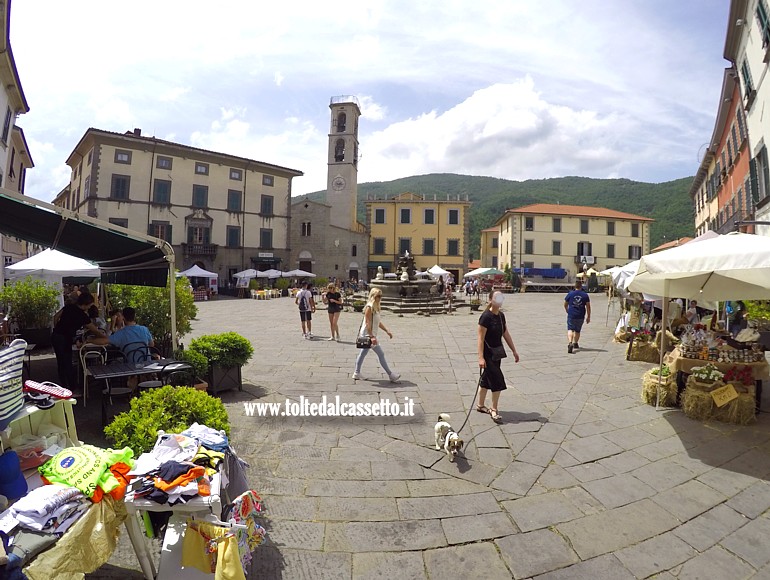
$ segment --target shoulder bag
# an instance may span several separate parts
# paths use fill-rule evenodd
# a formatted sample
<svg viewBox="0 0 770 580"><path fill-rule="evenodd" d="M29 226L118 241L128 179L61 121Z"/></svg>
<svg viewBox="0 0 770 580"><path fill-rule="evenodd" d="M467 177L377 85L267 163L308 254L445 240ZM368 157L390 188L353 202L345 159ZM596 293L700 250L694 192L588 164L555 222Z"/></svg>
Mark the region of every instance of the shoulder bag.
<svg viewBox="0 0 770 580"><path fill-rule="evenodd" d="M365 312L360 329L356 339L356 348L363 349L367 349L371 348L372 344L371 336L363 334L365 327Z"/></svg>
<svg viewBox="0 0 770 580"><path fill-rule="evenodd" d="M484 340L485 344L490 351L492 360L497 361L507 357L507 353L503 344L499 346L491 346L485 341ZM503 335L506 330L506 323L505 318L503 313L501 311L500 315L502 320L503 328Z"/></svg>

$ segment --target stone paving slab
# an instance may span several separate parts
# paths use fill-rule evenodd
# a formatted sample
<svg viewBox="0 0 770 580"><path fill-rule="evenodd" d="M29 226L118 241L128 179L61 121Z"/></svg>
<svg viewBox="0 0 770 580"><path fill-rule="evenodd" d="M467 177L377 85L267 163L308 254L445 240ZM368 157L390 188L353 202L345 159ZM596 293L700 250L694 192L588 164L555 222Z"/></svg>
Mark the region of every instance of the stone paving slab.
<svg viewBox="0 0 770 580"><path fill-rule="evenodd" d="M583 488L602 503L607 508L615 508L655 495L655 489L647 485L630 474L622 474L601 479L590 481L583 484Z"/></svg>
<svg viewBox="0 0 770 580"><path fill-rule="evenodd" d="M331 497L322 497L318 499L316 515L315 519L329 522L344 521L370 521L374 522L399 520L399 516L396 499L392 498L347 497L343 498Z"/></svg>
<svg viewBox="0 0 770 580"><path fill-rule="evenodd" d="M306 485L306 495L311 496L334 497L367 497L372 498L383 497L387 498L396 497L405 497L410 495L406 482L397 480L391 481L382 481L378 480L368 481L311 480L307 480Z"/></svg>
<svg viewBox="0 0 770 580"><path fill-rule="evenodd" d="M682 522L687 521L721 503L726 499L725 495L695 480L693 480L653 496L653 500Z"/></svg>
<svg viewBox="0 0 770 580"><path fill-rule="evenodd" d="M452 501L448 502L445 497L398 498L397 502L399 511L403 519L413 520L447 518L459 516L488 514L500 512L500 507L492 494L488 492L484 493L461 495L454 495Z"/></svg>
<svg viewBox="0 0 770 580"><path fill-rule="evenodd" d="M676 578L682 580L693 580L719 578L731 579L748 578L753 575L753 568L718 545L684 563Z"/></svg>
<svg viewBox="0 0 770 580"><path fill-rule="evenodd" d="M770 537L770 519L764 517L760 517L748 523L738 530L732 533L720 542L721 546L727 549L731 552L750 564L755 568L760 568L770 562L770 553L759 539Z"/></svg>
<svg viewBox="0 0 770 580"><path fill-rule="evenodd" d="M373 553L353 553L352 576L353 580L379 580L385 578L397 578L407 580L427 580L422 554L418 552L377 552ZM341 572L340 577L344 577Z"/></svg>
<svg viewBox="0 0 770 580"><path fill-rule="evenodd" d="M518 532L508 516L503 513L490 513L482 516L476 515L447 518L441 520L442 527L449 544L463 544L502 537L514 534Z"/></svg>
<svg viewBox="0 0 770 580"><path fill-rule="evenodd" d="M503 506L511 516L519 529L526 532L550 526L582 517L584 514L565 496L559 492L551 492L535 496L525 497L511 501L504 501Z"/></svg>
<svg viewBox="0 0 770 580"><path fill-rule="evenodd" d="M640 480L658 491L663 491L689 481L697 475L676 461L676 456L672 456L643 466L632 471L631 475Z"/></svg>
<svg viewBox="0 0 770 580"><path fill-rule="evenodd" d="M495 541L506 563L513 573L515 579L527 578L571 565L579 561L577 554L572 550L567 542L558 534L550 530L539 530L505 537Z"/></svg>
<svg viewBox="0 0 770 580"><path fill-rule="evenodd" d="M588 560L551 572L537 576L537 580L631 580L635 578L622 564L615 555L609 554ZM654 580L663 580L661 576L656 576Z"/></svg>
<svg viewBox="0 0 770 580"><path fill-rule="evenodd" d="M749 520L726 505L721 504L671 531L701 553L717 543L723 538L745 525Z"/></svg>
<svg viewBox="0 0 770 580"><path fill-rule="evenodd" d="M672 529L678 525L678 520L668 512L648 499L573 521L557 525L556 529L569 539L570 543L581 559L587 559L627 547Z"/></svg>
<svg viewBox="0 0 770 580"><path fill-rule="evenodd" d="M688 544L677 537L671 531L652 538L635 545L621 550L616 553L617 557L630 572L637 578L645 578L670 569L690 559L696 555L697 551Z"/></svg>
<svg viewBox="0 0 770 580"><path fill-rule="evenodd" d="M414 550L424 550L438 547L447 546L447 542L441 526L439 520L403 520L384 524L364 522L334 523L326 524L326 532L324 547L326 551L339 552L376 552L380 551L395 552Z"/></svg>
<svg viewBox="0 0 770 580"><path fill-rule="evenodd" d="M512 574L506 567L493 545L489 543L482 543L431 550L427 550L424 554L425 566L431 579L468 579L482 577L486 580L510 580Z"/></svg>

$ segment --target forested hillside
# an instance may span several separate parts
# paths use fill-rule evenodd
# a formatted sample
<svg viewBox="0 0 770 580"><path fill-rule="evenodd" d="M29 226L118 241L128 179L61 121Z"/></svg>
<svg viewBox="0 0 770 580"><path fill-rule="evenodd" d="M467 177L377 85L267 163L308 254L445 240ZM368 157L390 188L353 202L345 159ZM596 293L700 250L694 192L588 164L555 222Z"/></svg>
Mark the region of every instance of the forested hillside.
<svg viewBox="0 0 770 580"><path fill-rule="evenodd" d="M470 216L471 258L478 258L480 230L492 226L505 210L533 203L554 203L603 207L653 218L651 233L651 247L694 233L694 213L688 193L692 181L691 177L658 184L637 182L626 179L596 179L577 177L553 178L520 182L494 178L448 174L430 174L403 178L386 182L361 183L358 187L358 211L360 220L364 222L364 200L371 194L390 197L406 191L431 196L435 193L441 198L447 195L467 194L472 203ZM314 192L306 196L312 199L322 199L325 192Z"/></svg>

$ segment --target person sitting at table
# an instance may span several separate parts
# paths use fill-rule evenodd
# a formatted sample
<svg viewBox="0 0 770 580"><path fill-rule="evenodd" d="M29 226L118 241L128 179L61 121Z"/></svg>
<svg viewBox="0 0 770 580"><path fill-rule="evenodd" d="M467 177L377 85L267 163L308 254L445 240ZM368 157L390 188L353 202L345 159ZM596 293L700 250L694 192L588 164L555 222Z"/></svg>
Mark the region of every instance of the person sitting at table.
<svg viewBox="0 0 770 580"><path fill-rule="evenodd" d="M147 327L137 324L135 309L131 307L127 307L122 309L122 314L125 326L121 329L117 330L108 337L97 337L89 338L88 342L95 344L105 345L109 344L118 348L127 355L130 354L124 350L129 345L135 346L144 345L147 347L154 347L155 345L152 335ZM137 361L127 361L130 362L139 362Z"/></svg>
<svg viewBox="0 0 770 580"><path fill-rule="evenodd" d="M697 300L691 300L689 304L689 309L685 312L685 316L689 324L694 325L700 323L700 316L697 307Z"/></svg>

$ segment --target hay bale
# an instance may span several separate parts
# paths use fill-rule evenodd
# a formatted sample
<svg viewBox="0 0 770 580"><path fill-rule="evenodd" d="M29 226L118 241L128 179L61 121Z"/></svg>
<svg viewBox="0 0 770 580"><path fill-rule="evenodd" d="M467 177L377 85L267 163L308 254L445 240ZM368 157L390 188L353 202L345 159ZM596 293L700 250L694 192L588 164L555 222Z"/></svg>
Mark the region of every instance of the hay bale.
<svg viewBox="0 0 770 580"><path fill-rule="evenodd" d="M656 369L652 369L642 375L642 387L641 398L644 403L655 406L657 400L658 380L658 375L651 372ZM676 382L671 375L664 376L660 384L660 405L668 407L675 407L677 403L677 387Z"/></svg>
<svg viewBox="0 0 770 580"><path fill-rule="evenodd" d="M685 415L692 419L700 421L704 421L712 417L715 406L711 395L707 392L701 390L695 389L688 385L685 390L682 399L682 408Z"/></svg>
<svg viewBox="0 0 770 580"><path fill-rule="evenodd" d="M755 399L753 394L749 393L739 394L738 398L731 401L721 408L716 406L710 392L691 387L689 383L682 398L682 407L685 414L690 418L701 421L712 419L728 423L740 425L747 425L752 423L756 420L755 411Z"/></svg>
<svg viewBox="0 0 770 580"><path fill-rule="evenodd" d="M740 425L747 425L756 422L755 403L755 396L747 394L739 394L738 398L731 401L722 407L715 407L713 418L722 422Z"/></svg>
<svg viewBox="0 0 770 580"><path fill-rule="evenodd" d="M670 331L666 330L666 348L667 352L673 350L681 341L674 335ZM661 341L662 331L659 330L656 334L654 342L658 349L660 349Z"/></svg>
<svg viewBox="0 0 770 580"><path fill-rule="evenodd" d="M629 351L628 360L633 361L639 361L653 363L660 361L660 352L657 346L651 342L648 341L634 340Z"/></svg>

